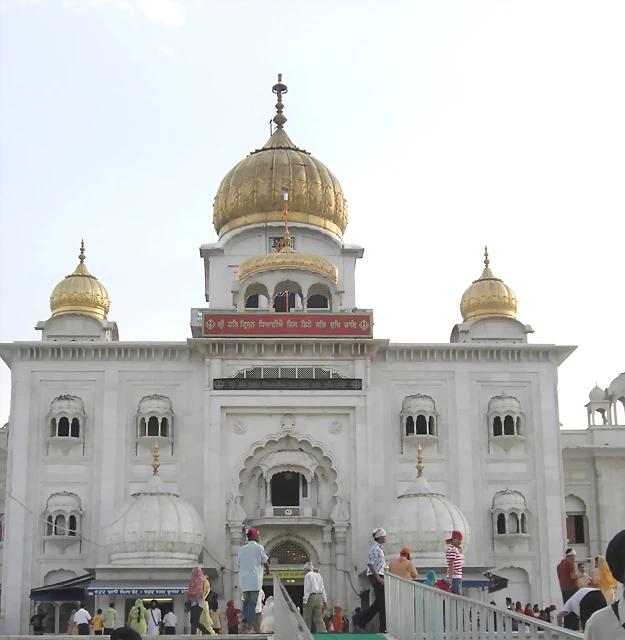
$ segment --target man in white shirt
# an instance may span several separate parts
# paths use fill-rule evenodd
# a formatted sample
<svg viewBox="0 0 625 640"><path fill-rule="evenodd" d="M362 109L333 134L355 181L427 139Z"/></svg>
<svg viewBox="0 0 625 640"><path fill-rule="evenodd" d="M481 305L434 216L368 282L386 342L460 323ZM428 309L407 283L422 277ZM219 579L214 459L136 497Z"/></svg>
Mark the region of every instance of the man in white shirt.
<svg viewBox="0 0 625 640"><path fill-rule="evenodd" d="M263 575L263 565L267 574L271 573L269 569L268 558L262 545L258 544L260 537L259 531L254 528L250 528L247 533L248 543L240 549L238 553L239 582L243 597L242 620L242 633L248 633L252 630L258 596L262 587Z"/></svg>
<svg viewBox="0 0 625 640"><path fill-rule="evenodd" d="M593 613L607 606L604 594L598 588L586 588L580 589L569 598L562 609L557 615L557 624L561 627L564 617L571 613L575 613L581 624L582 631L585 627L586 623Z"/></svg>
<svg viewBox="0 0 625 640"><path fill-rule="evenodd" d="M625 591L623 597L614 604L596 612L587 623L584 636L586 640L625 640ZM612 575L621 583L625 585L625 529L616 535L609 544L605 556Z"/></svg>
<svg viewBox="0 0 625 640"><path fill-rule="evenodd" d="M369 606L367 610L360 612L352 617L353 623L361 629L365 627L377 613L379 616L379 633L386 633L386 619L384 585L384 578L386 567L386 562L382 545L386 542L386 532L383 528L379 527L373 530L374 544L369 552L367 562L368 569L367 574L371 582L373 588L375 600L373 604Z"/></svg>
<svg viewBox="0 0 625 640"><path fill-rule="evenodd" d="M74 622L78 628L79 635L90 635L89 628L89 624L91 620L91 616L82 604L80 608L74 615Z"/></svg>
<svg viewBox="0 0 625 640"><path fill-rule="evenodd" d="M150 609L147 612L147 636L153 636L160 635L160 623L162 619L161 614L161 610L157 606L158 604L156 600L152 600Z"/></svg>
<svg viewBox="0 0 625 640"><path fill-rule="evenodd" d="M265 592L261 589L258 596L255 612L253 627L255 633L261 633L261 627L263 606L266 596Z"/></svg>
<svg viewBox="0 0 625 640"><path fill-rule="evenodd" d="M165 635L175 635L177 623L177 616L172 612L174 611L170 611L163 617L164 631Z"/></svg>
<svg viewBox="0 0 625 640"><path fill-rule="evenodd" d="M315 627L315 633L326 633L326 628L323 620L322 613L323 605L327 604L327 599L323 579L320 574L313 571L314 567L309 561L304 566L304 570L305 576L304 580L303 613L303 618L307 627L312 631L312 623Z"/></svg>

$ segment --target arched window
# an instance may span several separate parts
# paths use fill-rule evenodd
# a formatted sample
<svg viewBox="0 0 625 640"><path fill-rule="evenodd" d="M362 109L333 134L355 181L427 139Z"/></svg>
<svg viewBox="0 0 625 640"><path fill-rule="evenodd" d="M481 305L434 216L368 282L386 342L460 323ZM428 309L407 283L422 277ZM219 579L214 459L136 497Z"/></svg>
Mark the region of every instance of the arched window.
<svg viewBox="0 0 625 640"><path fill-rule="evenodd" d="M274 308L275 312L283 313L288 311L289 312L301 308L301 302L299 297L293 292L287 292L283 291L276 294L274 298ZM287 294L288 296L288 310L287 307Z"/></svg>
<svg viewBox="0 0 625 640"><path fill-rule="evenodd" d="M74 417L71 422L71 429L70 436L74 438L79 438L80 436L80 422L78 418Z"/></svg>
<svg viewBox="0 0 625 640"><path fill-rule="evenodd" d="M292 541L285 541L275 546L269 554L272 560L273 561L279 564L296 565L302 565L310 560L309 554L304 547L297 543Z"/></svg>
<svg viewBox="0 0 625 640"><path fill-rule="evenodd" d="M519 534L519 521L518 516L515 512L511 512L508 516L508 533L513 534Z"/></svg>
<svg viewBox="0 0 625 640"><path fill-rule="evenodd" d="M57 433L58 437L70 437L70 426L69 419L64 416L59 419L58 424L58 431Z"/></svg>
<svg viewBox="0 0 625 640"><path fill-rule="evenodd" d="M518 416L517 415L516 422L516 433L517 435L521 435L521 418Z"/></svg>
<svg viewBox="0 0 625 640"><path fill-rule="evenodd" d="M66 535L66 521L64 515L57 515L54 522L54 535Z"/></svg>
<svg viewBox="0 0 625 640"><path fill-rule="evenodd" d="M499 416L495 416L493 423L493 435L495 436L499 436L503 435L503 431L501 418Z"/></svg>
<svg viewBox="0 0 625 640"><path fill-rule="evenodd" d="M434 416L430 416L428 422L429 435L433 435L432 436L436 435L435 422Z"/></svg>
<svg viewBox="0 0 625 640"><path fill-rule="evenodd" d="M527 534L529 532L528 527L528 517L526 513L522 513L521 518L521 531L523 534Z"/></svg>
<svg viewBox="0 0 625 640"><path fill-rule="evenodd" d="M169 422L167 418L163 417L161 421L161 431L160 435L164 437L169 437Z"/></svg>
<svg viewBox="0 0 625 640"><path fill-rule="evenodd" d="M147 432L147 436L159 436L159 419L155 416L151 416L148 421Z"/></svg>
<svg viewBox="0 0 625 640"><path fill-rule="evenodd" d="M510 415L506 415L504 421L504 435L513 435L515 434L514 425L514 418Z"/></svg>
<svg viewBox="0 0 625 640"><path fill-rule="evenodd" d="M48 536L52 536L54 532L54 527L52 515L49 515L46 520L46 531L45 535Z"/></svg>
<svg viewBox="0 0 625 640"><path fill-rule="evenodd" d="M505 534L506 532L506 519L504 513L499 513L501 514L498 514L496 523L497 527L497 534Z"/></svg>
<svg viewBox="0 0 625 640"><path fill-rule="evenodd" d="M248 309L258 309L259 307L259 294L255 294L247 297L245 301L245 308Z"/></svg>
<svg viewBox="0 0 625 640"><path fill-rule="evenodd" d="M414 435L415 431L415 429L414 420L412 416L408 416L406 420L406 435Z"/></svg>
<svg viewBox="0 0 625 640"><path fill-rule="evenodd" d="M427 435L428 431L426 416L422 415L418 415L416 419L416 435Z"/></svg>
<svg viewBox="0 0 625 640"><path fill-rule="evenodd" d="M144 438L147 434L146 427L146 421L144 417L142 417L139 422L139 436Z"/></svg>
<svg viewBox="0 0 625 640"><path fill-rule="evenodd" d="M68 521L68 535L71 536L76 536L77 534L77 519L75 515L70 515Z"/></svg>
<svg viewBox="0 0 625 640"><path fill-rule="evenodd" d="M325 295L320 294L311 295L308 299L307 308L310 309L329 309L330 305L328 299Z"/></svg>
<svg viewBox="0 0 625 640"><path fill-rule="evenodd" d="M50 422L50 436L52 437L56 437L57 435L57 422L56 418L52 418Z"/></svg>
<svg viewBox="0 0 625 640"><path fill-rule="evenodd" d="M272 505L278 507L280 506L291 507L300 505L300 481L301 475L296 472L287 471L275 474L271 479L271 493Z"/></svg>

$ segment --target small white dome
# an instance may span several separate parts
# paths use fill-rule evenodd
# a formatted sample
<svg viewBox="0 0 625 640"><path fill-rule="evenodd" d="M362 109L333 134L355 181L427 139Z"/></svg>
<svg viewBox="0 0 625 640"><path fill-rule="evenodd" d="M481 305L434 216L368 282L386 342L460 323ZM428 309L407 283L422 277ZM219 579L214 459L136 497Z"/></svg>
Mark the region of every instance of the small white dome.
<svg viewBox="0 0 625 640"><path fill-rule="evenodd" d="M464 537L462 548L464 554L468 548L470 540L470 531L468 523L463 513L443 495L433 492L424 477L418 477L412 487L395 502L390 516L384 525L387 532L387 552L398 553L403 546L410 547L416 563L428 563L434 566L445 566L446 541L453 530L461 531Z"/></svg>
<svg viewBox="0 0 625 640"><path fill-rule="evenodd" d="M516 413L520 413L521 407L519 400L515 397L504 395L492 397L488 404L488 412L495 412L504 413L509 412Z"/></svg>
<svg viewBox="0 0 625 640"><path fill-rule="evenodd" d="M601 402L606 400L606 392L597 385L589 392L589 400L592 402Z"/></svg>
<svg viewBox="0 0 625 640"><path fill-rule="evenodd" d="M50 413L57 413L84 414L84 403L82 399L78 397L69 395L61 395L54 399L51 404L50 409Z"/></svg>
<svg viewBox="0 0 625 640"><path fill-rule="evenodd" d="M527 509L526 501L522 493L515 490L505 489L507 490L500 491L496 493L493 499L492 506L493 511L498 510L507 511L512 509L516 509L520 511L523 511Z"/></svg>
<svg viewBox="0 0 625 640"><path fill-rule="evenodd" d="M159 395L151 395L142 398L139 403L139 413L172 413L172 402L168 397Z"/></svg>
<svg viewBox="0 0 625 640"><path fill-rule="evenodd" d="M112 565L180 566L195 563L203 547L204 539L204 528L201 518L193 506L176 494L168 490L158 475L154 475L142 491L134 494L121 510L117 520L110 526L108 540L111 554L110 559Z"/></svg>
<svg viewBox="0 0 625 640"><path fill-rule="evenodd" d="M431 412L435 412L435 402L430 396L419 394L408 396L403 400L402 407L402 411L409 412L419 412L417 411Z"/></svg>
<svg viewBox="0 0 625 640"><path fill-rule="evenodd" d="M58 511L62 511L68 513L74 511L81 512L81 503L80 499L76 494L68 492L59 492L51 495L48 499L46 505L47 510L51 513Z"/></svg>

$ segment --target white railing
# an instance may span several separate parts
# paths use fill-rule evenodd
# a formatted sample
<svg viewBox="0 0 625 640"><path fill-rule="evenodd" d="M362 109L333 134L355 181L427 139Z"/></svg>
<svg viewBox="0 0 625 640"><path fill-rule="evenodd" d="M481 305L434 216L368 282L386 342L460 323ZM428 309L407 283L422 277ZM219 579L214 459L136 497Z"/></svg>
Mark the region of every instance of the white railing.
<svg viewBox="0 0 625 640"><path fill-rule="evenodd" d="M273 573L273 580L274 612L274 640L314 640L310 631L306 626L303 619L281 581L277 573Z"/></svg>
<svg viewBox="0 0 625 640"><path fill-rule="evenodd" d="M396 640L535 640L570 640L584 638L582 633L564 629L555 625L470 599L387 574L385 580L386 619L388 636Z"/></svg>

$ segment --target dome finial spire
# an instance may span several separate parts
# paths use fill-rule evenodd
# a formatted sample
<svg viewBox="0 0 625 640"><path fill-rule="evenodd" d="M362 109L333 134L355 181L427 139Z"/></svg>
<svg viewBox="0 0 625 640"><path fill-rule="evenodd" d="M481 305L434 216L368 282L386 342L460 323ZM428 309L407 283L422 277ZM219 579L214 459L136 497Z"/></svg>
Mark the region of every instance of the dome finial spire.
<svg viewBox="0 0 625 640"><path fill-rule="evenodd" d="M283 114L283 110L282 95L288 92L287 86L282 83L282 74L278 73L278 83L273 86L272 89L273 93L277 95L277 102L275 106L277 111L276 115L274 116L273 121L276 125L278 129L282 129L287 119Z"/></svg>
<svg viewBox="0 0 625 640"><path fill-rule="evenodd" d="M154 446L153 459L152 467L153 469L153 475L156 476L158 475L158 470L160 466L159 457L159 449L158 442L156 442Z"/></svg>
<svg viewBox="0 0 625 640"><path fill-rule="evenodd" d="M84 239L81 239L81 244L79 258L80 263L83 264L85 260L85 248Z"/></svg>
<svg viewBox="0 0 625 640"><path fill-rule="evenodd" d="M484 264L486 268L489 268L490 260L489 261L488 249L487 245L485 245L484 260Z"/></svg>
<svg viewBox="0 0 625 640"><path fill-rule="evenodd" d="M423 454L422 449L420 444L418 447L417 461L418 460L416 467L418 471L418 477L423 477L423 473L425 466L423 462Z"/></svg>

